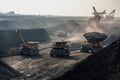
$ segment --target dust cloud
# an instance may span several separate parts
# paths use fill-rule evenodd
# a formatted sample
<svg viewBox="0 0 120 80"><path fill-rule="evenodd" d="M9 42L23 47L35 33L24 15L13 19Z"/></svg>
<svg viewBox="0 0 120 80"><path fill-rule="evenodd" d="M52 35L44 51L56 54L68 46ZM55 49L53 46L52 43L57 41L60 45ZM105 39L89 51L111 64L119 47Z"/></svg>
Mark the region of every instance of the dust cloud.
<svg viewBox="0 0 120 80"><path fill-rule="evenodd" d="M103 30L100 28L98 23L94 20L93 21L89 21L88 26L85 28L85 32L98 32L103 33Z"/></svg>
<svg viewBox="0 0 120 80"><path fill-rule="evenodd" d="M83 35L83 33L73 33L75 34L70 34L70 36L65 40L70 41L73 43L75 43L78 42L76 43L80 42L80 43L84 41L85 41L85 39Z"/></svg>

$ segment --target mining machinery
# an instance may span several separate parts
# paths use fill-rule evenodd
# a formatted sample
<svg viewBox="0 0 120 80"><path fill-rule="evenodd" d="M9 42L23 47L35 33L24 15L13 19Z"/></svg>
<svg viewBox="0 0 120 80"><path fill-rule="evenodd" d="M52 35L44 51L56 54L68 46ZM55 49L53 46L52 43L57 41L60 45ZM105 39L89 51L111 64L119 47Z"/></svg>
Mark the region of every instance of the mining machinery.
<svg viewBox="0 0 120 80"><path fill-rule="evenodd" d="M106 16L105 20L113 20L114 18L115 12L116 10L115 9L112 11L107 15Z"/></svg>
<svg viewBox="0 0 120 80"><path fill-rule="evenodd" d="M69 52L70 45L70 41L61 41L59 42L54 42L51 47L52 48L50 52L50 56L53 57L65 57L70 56L70 50Z"/></svg>
<svg viewBox="0 0 120 80"><path fill-rule="evenodd" d="M85 33L84 36L85 37L87 41L84 42L81 46L81 47L80 51L82 52L86 52L89 53L87 52L95 53L100 50L103 49L104 43L103 45L103 41L107 38L107 35L103 33L95 32L88 32L90 33Z"/></svg>
<svg viewBox="0 0 120 80"><path fill-rule="evenodd" d="M22 34L19 30L16 30L16 32L21 40L23 44L20 45L20 54L23 55L34 55L39 54L39 48L38 50L39 42L26 41Z"/></svg>
<svg viewBox="0 0 120 80"><path fill-rule="evenodd" d="M93 6L93 11L95 12L91 13L95 16L91 19L93 19L99 22L103 16L105 13L106 15L106 11L105 10L102 12L97 12L96 8Z"/></svg>

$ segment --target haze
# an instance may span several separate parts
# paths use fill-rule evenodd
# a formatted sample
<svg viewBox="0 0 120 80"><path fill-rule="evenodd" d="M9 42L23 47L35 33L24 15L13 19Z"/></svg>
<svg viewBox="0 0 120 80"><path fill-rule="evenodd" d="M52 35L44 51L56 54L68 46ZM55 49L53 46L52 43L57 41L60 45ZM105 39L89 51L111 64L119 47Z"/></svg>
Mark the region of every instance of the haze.
<svg viewBox="0 0 120 80"><path fill-rule="evenodd" d="M107 10L108 13L114 9L118 10L117 11L115 15L116 16L120 16L120 0L0 0L0 12L5 12L5 13L10 11L14 11L18 14L29 14L46 15L54 15L71 16L91 16L92 14L91 15L92 10L92 6L95 6L99 12L100 11Z"/></svg>

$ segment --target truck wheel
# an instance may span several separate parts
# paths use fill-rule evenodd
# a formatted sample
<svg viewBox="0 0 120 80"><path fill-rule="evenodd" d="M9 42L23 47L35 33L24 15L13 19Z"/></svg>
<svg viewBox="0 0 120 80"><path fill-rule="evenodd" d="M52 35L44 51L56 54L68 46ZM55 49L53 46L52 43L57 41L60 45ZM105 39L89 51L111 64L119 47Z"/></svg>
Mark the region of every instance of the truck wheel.
<svg viewBox="0 0 120 80"><path fill-rule="evenodd" d="M30 50L26 48L22 48L20 52L21 55L29 55L30 54Z"/></svg>
<svg viewBox="0 0 120 80"><path fill-rule="evenodd" d="M53 48L50 52L50 56L53 57L54 57L54 52Z"/></svg>
<svg viewBox="0 0 120 80"><path fill-rule="evenodd" d="M88 52L88 49L85 49L81 48L80 52Z"/></svg>
<svg viewBox="0 0 120 80"><path fill-rule="evenodd" d="M25 55L21 50L20 55Z"/></svg>
<svg viewBox="0 0 120 80"><path fill-rule="evenodd" d="M93 48L92 47L91 52L94 54L100 50L97 48Z"/></svg>
<svg viewBox="0 0 120 80"><path fill-rule="evenodd" d="M90 49L89 46L86 45L82 45L80 51L81 52L83 52L88 53Z"/></svg>
<svg viewBox="0 0 120 80"><path fill-rule="evenodd" d="M39 50L36 50L36 54L39 55Z"/></svg>
<svg viewBox="0 0 120 80"><path fill-rule="evenodd" d="M32 55L38 55L39 54L39 50L37 49L35 50L31 50L30 53Z"/></svg>
<svg viewBox="0 0 120 80"><path fill-rule="evenodd" d="M64 52L65 56L68 56L66 57L70 56L70 51L69 50L65 50Z"/></svg>
<svg viewBox="0 0 120 80"><path fill-rule="evenodd" d="M29 51L23 48L22 50L21 48L20 54L23 55L27 55Z"/></svg>

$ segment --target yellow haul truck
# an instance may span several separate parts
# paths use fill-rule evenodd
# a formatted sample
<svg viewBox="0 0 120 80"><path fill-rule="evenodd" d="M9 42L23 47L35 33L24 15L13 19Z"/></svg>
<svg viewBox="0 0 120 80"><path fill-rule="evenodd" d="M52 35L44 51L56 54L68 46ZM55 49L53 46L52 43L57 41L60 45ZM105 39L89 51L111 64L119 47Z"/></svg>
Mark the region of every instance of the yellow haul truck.
<svg viewBox="0 0 120 80"><path fill-rule="evenodd" d="M81 47L80 51L83 52L90 52L95 53L100 50L103 49L104 43L103 42L107 37L107 35L103 33L95 32L89 32L91 33L86 33L85 32L84 37L88 40L84 42L85 43L81 45Z"/></svg>

